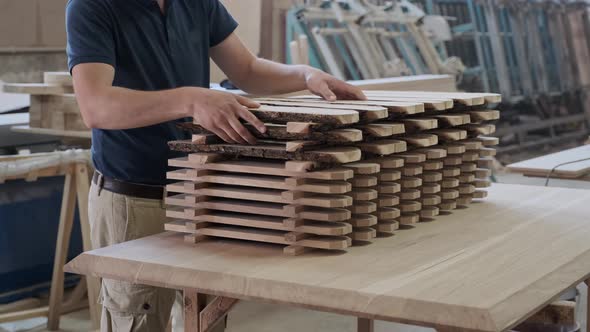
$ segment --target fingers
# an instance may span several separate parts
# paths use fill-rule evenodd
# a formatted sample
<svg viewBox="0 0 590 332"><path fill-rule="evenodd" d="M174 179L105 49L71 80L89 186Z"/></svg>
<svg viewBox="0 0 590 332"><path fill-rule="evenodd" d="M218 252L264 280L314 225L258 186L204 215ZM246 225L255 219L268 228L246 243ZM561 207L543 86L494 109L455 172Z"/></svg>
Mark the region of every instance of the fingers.
<svg viewBox="0 0 590 332"><path fill-rule="evenodd" d="M236 142L232 139L220 128L212 128L208 130L210 131L217 136L227 143L231 144L235 144Z"/></svg>
<svg viewBox="0 0 590 332"><path fill-rule="evenodd" d="M242 142L242 144L256 144L257 140L256 139L245 127L239 120L238 118L232 118L228 120L228 121L234 132L238 135L239 135L240 142Z"/></svg>
<svg viewBox="0 0 590 332"><path fill-rule="evenodd" d="M240 107L240 109L238 112L238 116L246 121L256 128L257 131L261 133L265 133L266 131L266 127L263 122L259 120L256 116L247 109L244 107Z"/></svg>
<svg viewBox="0 0 590 332"><path fill-rule="evenodd" d="M260 106L260 104L250 99L243 97L244 96L235 95L237 102L244 106L245 106L248 108L259 108Z"/></svg>
<svg viewBox="0 0 590 332"><path fill-rule="evenodd" d="M323 98L328 101L336 101L337 97L336 96L332 91L328 85L327 82L322 82L318 90L319 95Z"/></svg>
<svg viewBox="0 0 590 332"><path fill-rule="evenodd" d="M338 95L342 99L363 100L367 100L366 96L361 89L345 82L339 80L334 83L334 89Z"/></svg>

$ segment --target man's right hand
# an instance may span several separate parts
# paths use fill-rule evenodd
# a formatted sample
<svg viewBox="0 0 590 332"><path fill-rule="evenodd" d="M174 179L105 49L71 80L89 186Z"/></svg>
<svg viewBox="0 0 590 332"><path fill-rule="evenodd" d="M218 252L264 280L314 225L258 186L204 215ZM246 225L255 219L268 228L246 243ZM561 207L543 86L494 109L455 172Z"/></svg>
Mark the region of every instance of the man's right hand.
<svg viewBox="0 0 590 332"><path fill-rule="evenodd" d="M198 89L194 101L191 105L190 114L198 124L215 134L228 143L249 144L255 144L257 140L245 127L240 120L244 120L249 123L257 130L261 133L266 133L266 126L250 112L248 108L259 108L259 104L247 98L229 93L205 89L193 88L188 89Z"/></svg>

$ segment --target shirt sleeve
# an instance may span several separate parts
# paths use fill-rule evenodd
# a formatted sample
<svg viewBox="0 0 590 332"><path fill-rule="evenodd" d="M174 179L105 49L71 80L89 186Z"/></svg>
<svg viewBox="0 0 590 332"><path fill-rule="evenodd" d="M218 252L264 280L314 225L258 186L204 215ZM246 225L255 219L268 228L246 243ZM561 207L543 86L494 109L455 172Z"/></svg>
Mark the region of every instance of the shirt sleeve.
<svg viewBox="0 0 590 332"><path fill-rule="evenodd" d="M104 1L86 0L70 0L67 5L66 10L66 23L68 64L70 72L77 65L83 63L104 63L115 67L116 63L114 35L111 15Z"/></svg>
<svg viewBox="0 0 590 332"><path fill-rule="evenodd" d="M209 43L210 47L214 47L226 39L230 34L234 32L238 25L238 24L225 7L219 0L208 0L209 8Z"/></svg>

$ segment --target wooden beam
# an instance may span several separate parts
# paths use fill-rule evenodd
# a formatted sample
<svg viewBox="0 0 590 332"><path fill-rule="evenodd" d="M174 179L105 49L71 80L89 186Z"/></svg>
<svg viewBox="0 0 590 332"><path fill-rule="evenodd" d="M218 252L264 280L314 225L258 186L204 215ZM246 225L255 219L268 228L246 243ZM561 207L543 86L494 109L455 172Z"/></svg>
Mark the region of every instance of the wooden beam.
<svg viewBox="0 0 590 332"><path fill-rule="evenodd" d="M75 178L79 216L84 251L92 250L92 247L90 233L90 226L88 218L88 196L90 189L90 180L89 168L86 162L75 164ZM99 278L87 276L88 301L90 310L90 314L93 327L97 329L100 327L101 311L101 307L98 303L98 299L100 290L100 282Z"/></svg>
<svg viewBox="0 0 590 332"><path fill-rule="evenodd" d="M205 308L206 299L203 294L199 294L196 290L190 289L184 289L184 323L185 331L198 332L200 331L200 313L204 306Z"/></svg>
<svg viewBox="0 0 590 332"><path fill-rule="evenodd" d="M217 297L205 307L205 309L200 312L200 328L199 332L207 332L213 328L223 320L227 315L230 310L239 300L231 298L223 297Z"/></svg>
<svg viewBox="0 0 590 332"><path fill-rule="evenodd" d="M49 302L49 309L47 326L50 331L59 330L59 320L61 313L61 307L64 289L64 274L63 267L66 262L69 245L74 218L74 214L76 205L76 188L75 173L70 170L66 175L62 200L58 233L51 286Z"/></svg>

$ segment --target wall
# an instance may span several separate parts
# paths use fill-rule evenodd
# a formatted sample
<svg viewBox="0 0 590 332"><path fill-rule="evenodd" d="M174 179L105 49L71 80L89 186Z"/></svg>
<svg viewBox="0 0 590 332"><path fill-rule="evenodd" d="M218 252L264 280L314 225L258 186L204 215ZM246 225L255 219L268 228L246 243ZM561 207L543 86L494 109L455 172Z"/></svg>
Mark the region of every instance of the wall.
<svg viewBox="0 0 590 332"><path fill-rule="evenodd" d="M260 50L260 37L262 16L261 16L262 0L222 0L223 3L239 24L239 26L236 33L252 53L259 56ZM224 73L211 61L211 81L217 83L226 77Z"/></svg>
<svg viewBox="0 0 590 332"><path fill-rule="evenodd" d="M62 48L65 46L66 36L64 27L65 17L65 6L68 0L0 0L0 49L15 48L48 47L54 47Z"/></svg>

